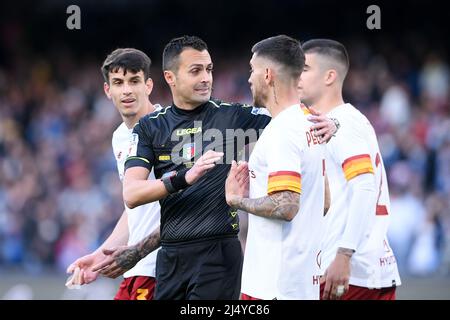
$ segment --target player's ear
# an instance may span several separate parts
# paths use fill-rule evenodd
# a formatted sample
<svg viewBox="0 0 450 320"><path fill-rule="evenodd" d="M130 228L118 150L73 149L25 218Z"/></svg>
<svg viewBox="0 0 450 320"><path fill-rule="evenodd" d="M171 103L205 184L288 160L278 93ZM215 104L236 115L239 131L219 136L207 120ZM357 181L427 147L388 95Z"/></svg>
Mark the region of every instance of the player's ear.
<svg viewBox="0 0 450 320"><path fill-rule="evenodd" d="M169 70L165 70L164 72L164 76L165 80L168 84L170 86L175 86L175 82L176 82L175 78L176 78L174 73L173 72Z"/></svg>
<svg viewBox="0 0 450 320"><path fill-rule="evenodd" d="M337 73L335 69L330 69L326 71L325 76L325 83L326 85L330 85L335 82L337 77Z"/></svg>
<svg viewBox="0 0 450 320"><path fill-rule="evenodd" d="M153 87L153 82L151 78L148 78L146 81L146 94L149 95L151 94Z"/></svg>
<svg viewBox="0 0 450 320"><path fill-rule="evenodd" d="M266 68L265 70L265 74L264 79L266 84L269 85L273 83L274 79L274 73L272 69L270 68Z"/></svg>
<svg viewBox="0 0 450 320"><path fill-rule="evenodd" d="M106 82L104 82L104 91L106 95L109 98L107 99L111 99L110 88L109 84Z"/></svg>

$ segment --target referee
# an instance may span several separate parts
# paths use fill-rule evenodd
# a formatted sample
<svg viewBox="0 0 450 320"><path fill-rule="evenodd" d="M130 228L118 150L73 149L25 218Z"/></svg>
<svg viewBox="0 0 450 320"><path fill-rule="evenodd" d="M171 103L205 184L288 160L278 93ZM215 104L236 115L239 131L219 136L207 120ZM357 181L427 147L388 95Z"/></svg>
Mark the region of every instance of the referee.
<svg viewBox="0 0 450 320"><path fill-rule="evenodd" d="M227 136L227 129L255 130L256 134L269 123L271 118L258 109L240 104L230 104L211 99L213 65L205 42L194 36L184 36L170 41L163 51L163 63L164 77L172 92L173 104L159 112L145 116L134 129L130 156L126 162L123 193L126 204L132 208L141 204L159 200L161 205L160 250L157 258L155 299L239 299L243 255L237 236L239 229L238 214L226 204L224 186L231 160L236 160L237 151L236 140ZM141 255L123 255L122 260L134 260ZM157 180L146 180L153 167ZM142 253L148 248L139 247ZM207 132L215 134L206 138ZM210 149L223 151L217 152Z"/></svg>

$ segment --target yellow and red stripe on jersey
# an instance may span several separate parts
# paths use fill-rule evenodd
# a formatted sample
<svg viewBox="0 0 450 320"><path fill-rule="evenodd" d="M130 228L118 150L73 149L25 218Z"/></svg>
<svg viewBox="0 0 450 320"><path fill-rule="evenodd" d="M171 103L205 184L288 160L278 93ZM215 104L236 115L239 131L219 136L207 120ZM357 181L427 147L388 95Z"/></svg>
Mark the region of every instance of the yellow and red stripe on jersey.
<svg viewBox="0 0 450 320"><path fill-rule="evenodd" d="M292 171L278 171L269 174L268 181L268 193L269 195L275 192L284 191L292 191L297 193L301 193L301 176L299 173Z"/></svg>
<svg viewBox="0 0 450 320"><path fill-rule="evenodd" d="M342 163L342 167L344 172L345 177L348 181L357 176L361 174L368 173L374 173L374 172L371 160L370 155L366 154L354 156L347 159Z"/></svg>

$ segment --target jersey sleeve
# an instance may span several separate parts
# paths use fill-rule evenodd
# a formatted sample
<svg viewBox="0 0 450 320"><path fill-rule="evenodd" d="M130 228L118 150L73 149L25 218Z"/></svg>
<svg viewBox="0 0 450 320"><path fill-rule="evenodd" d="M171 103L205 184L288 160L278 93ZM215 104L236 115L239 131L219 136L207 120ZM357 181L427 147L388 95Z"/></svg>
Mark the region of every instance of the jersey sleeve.
<svg viewBox="0 0 450 320"><path fill-rule="evenodd" d="M154 153L150 137L148 133L145 129L145 118L142 118L137 125L133 128L133 132L131 137L130 146L130 150L129 155L125 163L125 170L131 167L144 167L151 171L154 163Z"/></svg>
<svg viewBox="0 0 450 320"><path fill-rule="evenodd" d="M366 140L364 139L362 131L355 128L355 126L350 127L350 124L343 124L334 138L330 140L331 153L337 162L341 164L342 170L347 181L348 181L362 174L369 173L373 175L374 171L370 154L370 150Z"/></svg>
<svg viewBox="0 0 450 320"><path fill-rule="evenodd" d="M268 187L267 194L270 195L277 192L284 191L291 191L301 194L301 144L298 138L294 138L295 135L290 135L282 130L274 130L266 147L268 175Z"/></svg>

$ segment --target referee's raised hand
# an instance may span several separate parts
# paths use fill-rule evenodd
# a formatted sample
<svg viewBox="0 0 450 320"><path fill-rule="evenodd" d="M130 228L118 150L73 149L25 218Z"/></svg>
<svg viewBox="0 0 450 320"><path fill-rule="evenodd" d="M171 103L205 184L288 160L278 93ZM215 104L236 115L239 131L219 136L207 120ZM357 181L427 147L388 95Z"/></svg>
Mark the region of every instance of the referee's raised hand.
<svg viewBox="0 0 450 320"><path fill-rule="evenodd" d="M219 160L223 157L224 153L222 152L217 152L210 150L204 154L197 160L192 168L186 173L185 178L187 183L191 185L193 184L209 170L213 168Z"/></svg>

